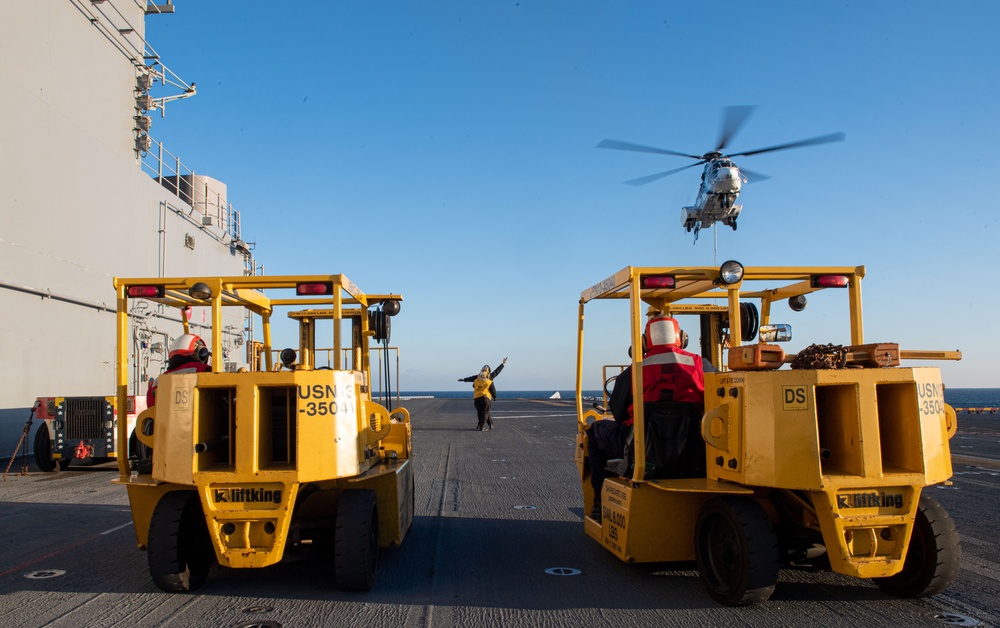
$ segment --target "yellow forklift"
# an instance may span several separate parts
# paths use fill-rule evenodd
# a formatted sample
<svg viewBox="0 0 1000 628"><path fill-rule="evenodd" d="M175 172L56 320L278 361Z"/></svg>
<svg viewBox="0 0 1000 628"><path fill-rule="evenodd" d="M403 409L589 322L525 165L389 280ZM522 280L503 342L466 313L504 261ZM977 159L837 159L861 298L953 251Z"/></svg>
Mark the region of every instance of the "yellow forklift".
<svg viewBox="0 0 1000 628"><path fill-rule="evenodd" d="M773 592L780 568L830 569L846 575L874 580L883 591L903 598L935 595L951 585L960 564L960 539L951 518L923 488L948 483L952 473L949 440L956 430L956 412L945 403L939 368L900 366L902 360L959 360L959 351L902 350L896 343L866 343L863 334L861 288L865 267L745 267L733 259L717 267L627 267L582 292L579 305L576 398L578 429L575 458L582 484L585 513L596 503L601 514L584 517L585 533L625 562L695 561L709 596L730 607L765 602ZM586 429L595 421L614 420L606 408L614 375L605 384L605 405L583 406L585 306L611 300L628 307L631 347L641 347L645 316L673 315L699 343L688 351L701 354L704 365L704 408L690 435L699 461L691 470L650 463L660 432L649 429L650 408L635 402L631 441L624 458L596 497L591 486ZM809 298L827 307L814 325L825 337L791 355L775 343L791 340L791 324L773 322L777 308L794 315L805 310ZM643 352L632 351L632 399L643 399Z"/></svg>
<svg viewBox="0 0 1000 628"><path fill-rule="evenodd" d="M166 591L191 591L203 584L212 564L235 568L258 568L315 552L331 561L336 586L346 590L369 590L374 586L379 548L399 545L412 524L414 500L409 413L402 407L391 409L372 400L369 343L388 343L390 317L399 312L399 294L364 294L345 275L261 276L114 279L117 296L117 406L124 407L128 392L130 301L142 298L154 303L159 317L177 322L177 334L200 333L212 358L205 372L165 373L158 378L154 404L136 418L137 456L119 458L119 483L127 487L138 547L147 552L150 575L157 586ZM298 327L298 348L272 349L272 318L283 311ZM231 345L223 345L235 330L247 352L246 362L235 361ZM331 333L333 347L321 351L316 340ZM118 422L118 442L128 442L126 422ZM246 339L247 330L260 328L264 340ZM192 312L202 314L203 325L192 323Z"/></svg>

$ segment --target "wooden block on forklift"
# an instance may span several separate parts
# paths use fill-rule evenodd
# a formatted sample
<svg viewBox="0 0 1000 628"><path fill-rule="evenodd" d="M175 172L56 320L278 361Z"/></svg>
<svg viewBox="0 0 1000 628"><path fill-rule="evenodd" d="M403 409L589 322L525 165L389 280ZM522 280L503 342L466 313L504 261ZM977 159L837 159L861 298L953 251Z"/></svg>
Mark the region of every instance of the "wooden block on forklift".
<svg viewBox="0 0 1000 628"><path fill-rule="evenodd" d="M848 347L848 363L876 368L894 367L900 365L900 355L898 343L873 343L862 345L853 345Z"/></svg>
<svg viewBox="0 0 1000 628"><path fill-rule="evenodd" d="M728 356L728 366L730 370L759 370L776 369L780 367L784 360L784 352L778 345L756 344L730 348Z"/></svg>

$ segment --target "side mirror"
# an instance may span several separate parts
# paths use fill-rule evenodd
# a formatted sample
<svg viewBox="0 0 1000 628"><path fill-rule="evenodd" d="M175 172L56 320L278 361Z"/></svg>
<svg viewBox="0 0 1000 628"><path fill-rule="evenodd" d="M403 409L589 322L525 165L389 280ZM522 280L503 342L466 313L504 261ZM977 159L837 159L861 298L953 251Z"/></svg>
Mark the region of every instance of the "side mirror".
<svg viewBox="0 0 1000 628"><path fill-rule="evenodd" d="M759 329L759 339L761 343L776 342L786 342L791 340L792 336L791 325L787 324L772 324L770 325L762 325Z"/></svg>

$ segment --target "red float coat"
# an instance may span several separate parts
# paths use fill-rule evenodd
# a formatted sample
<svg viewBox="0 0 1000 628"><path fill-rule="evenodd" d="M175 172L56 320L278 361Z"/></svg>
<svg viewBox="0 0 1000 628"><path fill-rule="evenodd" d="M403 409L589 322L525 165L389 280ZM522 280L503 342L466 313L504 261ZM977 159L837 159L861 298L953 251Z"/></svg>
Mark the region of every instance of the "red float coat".
<svg viewBox="0 0 1000 628"><path fill-rule="evenodd" d="M205 363L200 362L192 358L191 362L186 362L179 365L174 369L165 371L162 375L177 373L191 373L206 372L211 370L211 366ZM147 407L153 407L155 404L156 391L158 386L158 378L151 378L149 381L146 395Z"/></svg>
<svg viewBox="0 0 1000 628"><path fill-rule="evenodd" d="M704 407L704 382L702 357L673 346L657 346L648 351L643 360L643 402L667 401L676 403L689 402ZM627 425L631 425L633 418L633 404L629 403ZM631 382L629 382L629 397L631 397Z"/></svg>

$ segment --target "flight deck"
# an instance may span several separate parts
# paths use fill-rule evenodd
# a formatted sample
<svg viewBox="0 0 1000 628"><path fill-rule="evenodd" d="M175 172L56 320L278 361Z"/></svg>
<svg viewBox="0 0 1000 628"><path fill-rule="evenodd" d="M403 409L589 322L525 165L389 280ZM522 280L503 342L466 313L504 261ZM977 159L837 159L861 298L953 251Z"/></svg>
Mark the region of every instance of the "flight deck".
<svg viewBox="0 0 1000 628"><path fill-rule="evenodd" d="M952 485L927 489L949 510L962 536L961 572L950 590L929 599L899 599L884 594L870 582L831 573L783 570L773 597L758 607L726 608L707 596L693 564L624 564L584 534L580 481L574 464L575 410L572 400L506 399L502 391L493 408L495 429L479 433L472 399L415 399L403 402L412 415L417 508L410 535L402 546L382 551L375 587L368 593L342 592L335 586L332 562L319 557L252 570L213 567L198 593L164 593L148 579L146 554L136 549L126 490L111 483L118 473L115 463L70 467L66 472L18 474L22 461L16 458L0 490L0 623L8 628L36 626L615 626L705 626L726 624L752 626L879 626L1000 625L1000 551L995 541L995 513L1000 512L1000 416L959 414L959 430L951 442L955 471Z"/></svg>

